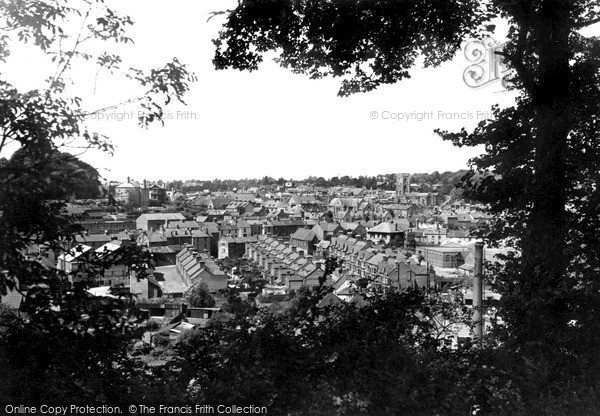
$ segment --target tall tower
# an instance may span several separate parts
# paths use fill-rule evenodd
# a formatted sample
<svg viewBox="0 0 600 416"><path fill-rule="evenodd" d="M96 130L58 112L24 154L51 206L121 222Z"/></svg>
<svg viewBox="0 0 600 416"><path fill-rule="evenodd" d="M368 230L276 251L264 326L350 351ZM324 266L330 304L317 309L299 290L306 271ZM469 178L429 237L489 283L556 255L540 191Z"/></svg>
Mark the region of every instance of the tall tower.
<svg viewBox="0 0 600 416"><path fill-rule="evenodd" d="M396 180L396 202L403 202L406 200L406 196L410 191L410 181L411 175L408 173L398 173Z"/></svg>

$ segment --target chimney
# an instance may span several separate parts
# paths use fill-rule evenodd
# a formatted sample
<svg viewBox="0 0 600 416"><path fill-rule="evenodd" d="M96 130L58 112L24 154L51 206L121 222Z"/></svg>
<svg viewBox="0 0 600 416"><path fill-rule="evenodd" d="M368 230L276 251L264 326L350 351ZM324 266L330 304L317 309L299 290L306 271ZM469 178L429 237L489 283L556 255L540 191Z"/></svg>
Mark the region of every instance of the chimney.
<svg viewBox="0 0 600 416"><path fill-rule="evenodd" d="M147 189L147 181L145 178L143 181L143 188L146 189Z"/></svg>
<svg viewBox="0 0 600 416"><path fill-rule="evenodd" d="M483 310L483 242L475 242L474 263L473 297L474 314L473 315L473 322L475 325L474 331L477 342L480 346L483 344L483 329L484 325Z"/></svg>
<svg viewBox="0 0 600 416"><path fill-rule="evenodd" d="M304 250L300 250L296 251L298 252L300 258L303 258L304 256Z"/></svg>
<svg viewBox="0 0 600 416"><path fill-rule="evenodd" d="M296 246L292 246L290 247L293 253L294 251L294 254L297 250L297 247Z"/></svg>
<svg viewBox="0 0 600 416"><path fill-rule="evenodd" d="M131 181L130 177L128 175L127 180L128 185Z"/></svg>

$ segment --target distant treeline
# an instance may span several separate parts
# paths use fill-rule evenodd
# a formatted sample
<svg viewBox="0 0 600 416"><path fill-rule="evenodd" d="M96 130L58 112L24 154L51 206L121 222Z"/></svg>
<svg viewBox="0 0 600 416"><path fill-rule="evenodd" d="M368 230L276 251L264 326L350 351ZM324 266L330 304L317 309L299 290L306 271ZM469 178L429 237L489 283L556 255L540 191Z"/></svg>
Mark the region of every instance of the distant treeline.
<svg viewBox="0 0 600 416"><path fill-rule="evenodd" d="M345 187L390 190L395 190L396 182L396 174L386 174L374 176L361 176L355 177L345 176L328 178L311 176L302 180L292 180L267 176L260 179L225 179L203 180L193 180L183 181L179 180L164 182L159 180L159 184L164 184L168 188L188 192L194 192L208 190L212 192L217 191L225 191L242 190L253 188L285 186L290 181L294 187L303 186L314 186L327 188L334 187ZM441 173L437 171L430 173L422 173L412 174L411 183L419 186L418 190L425 192L433 190L435 184L441 184L440 193L444 195L450 194L467 170L461 170L454 172L448 171Z"/></svg>

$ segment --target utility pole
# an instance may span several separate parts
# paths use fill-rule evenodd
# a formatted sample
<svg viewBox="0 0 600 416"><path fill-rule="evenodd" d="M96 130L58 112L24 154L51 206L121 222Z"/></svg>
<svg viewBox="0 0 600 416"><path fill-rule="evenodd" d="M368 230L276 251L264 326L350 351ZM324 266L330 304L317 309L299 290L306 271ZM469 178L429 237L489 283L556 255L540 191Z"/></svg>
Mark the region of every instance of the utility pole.
<svg viewBox="0 0 600 416"><path fill-rule="evenodd" d="M473 315L473 321L475 326L474 331L477 342L479 346L483 346L484 326L483 303L483 242L475 242L474 265L473 297L474 314Z"/></svg>

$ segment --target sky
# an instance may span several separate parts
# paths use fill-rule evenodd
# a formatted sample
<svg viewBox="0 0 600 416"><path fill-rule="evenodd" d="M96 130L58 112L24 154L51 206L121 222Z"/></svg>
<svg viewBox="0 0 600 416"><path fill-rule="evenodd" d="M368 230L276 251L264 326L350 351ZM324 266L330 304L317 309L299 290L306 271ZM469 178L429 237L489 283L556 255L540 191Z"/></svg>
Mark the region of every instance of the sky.
<svg viewBox="0 0 600 416"><path fill-rule="evenodd" d="M220 16L207 21L210 12L234 6L236 2L227 0L180 0L169 2L150 0L129 0L125 2L113 2L115 10L131 16L135 23L129 33L136 44L120 46L112 50L122 54L124 65L146 68L158 67L176 57L199 77L185 98L187 106L175 105L164 109L167 115L164 127L157 124L145 129L138 127L135 113L129 106L111 110L100 119L86 120L87 131L107 134L116 146L114 157L93 150L79 157L96 167L105 179L124 181L128 176L137 180L191 180L258 178L268 175L275 178L302 179L311 176L371 175L400 172L414 173L465 169L469 159L481 152L481 148L456 148L433 133L434 128L457 131L462 127L470 129L487 116L492 104L510 105L515 97L503 90L498 81L479 88L471 88L463 81L463 74L469 63L462 51L451 61L437 68L414 67L411 78L375 91L344 98L337 97L340 79L312 80L279 67L268 58L256 72L242 72L234 70L216 71L211 63L214 52L212 41L217 35L223 20ZM136 88L122 78L105 73L95 74L95 68L81 63L70 74L76 92L91 111L136 97ZM23 89L39 87L54 69L33 46L16 46L1 74ZM498 42L504 40L500 29L494 37ZM98 52L103 45L91 45Z"/></svg>

